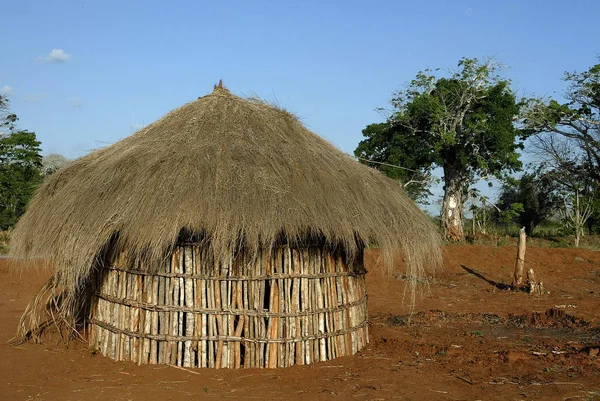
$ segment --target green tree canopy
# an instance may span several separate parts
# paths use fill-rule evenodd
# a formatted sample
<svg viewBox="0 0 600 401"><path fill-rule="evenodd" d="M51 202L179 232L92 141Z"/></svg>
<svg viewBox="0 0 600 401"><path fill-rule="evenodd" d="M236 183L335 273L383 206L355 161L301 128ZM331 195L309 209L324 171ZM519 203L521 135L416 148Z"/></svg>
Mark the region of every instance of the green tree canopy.
<svg viewBox="0 0 600 401"><path fill-rule="evenodd" d="M36 138L35 133L16 129L17 115L7 113L9 100L0 97L0 103L3 114L0 118L0 126L2 130L0 134L0 229L4 230L14 225L19 217L24 213L26 206L35 190L42 180L41 168L40 143Z"/></svg>
<svg viewBox="0 0 600 401"><path fill-rule="evenodd" d="M520 105L510 87L510 82L498 76L498 66L490 61L482 63L475 59L462 58L458 64L458 70L448 76L437 76L438 71L420 71L407 88L396 93L392 99L393 110L383 130L366 129L363 133L367 138L359 144L356 153L366 159L386 162L392 164L412 161L414 169L425 173L438 166L443 168L444 196L442 211L442 223L447 240L460 240L464 237L463 228L463 207L469 187L477 176L499 176L507 171L513 171L521 167L517 151L523 144L518 140L522 133L515 126L514 122L519 115Z"/></svg>
<svg viewBox="0 0 600 401"><path fill-rule="evenodd" d="M557 210L561 205L556 193L557 189L557 183L548 175L533 173L525 173L518 179L507 179L503 185L498 201L498 206L501 212L508 212L508 214L516 214L516 220L520 226L525 227L527 234L531 236L532 230ZM520 205L518 211L515 212L514 205Z"/></svg>
<svg viewBox="0 0 600 401"><path fill-rule="evenodd" d="M415 201L425 204L430 194L428 188L431 181L431 165L428 154L421 151L422 147L415 143L416 137L406 135L406 128L388 121L368 125L362 132L367 139L360 142L354 153L362 162L372 161L369 165L381 171L388 176L403 183L406 194Z"/></svg>

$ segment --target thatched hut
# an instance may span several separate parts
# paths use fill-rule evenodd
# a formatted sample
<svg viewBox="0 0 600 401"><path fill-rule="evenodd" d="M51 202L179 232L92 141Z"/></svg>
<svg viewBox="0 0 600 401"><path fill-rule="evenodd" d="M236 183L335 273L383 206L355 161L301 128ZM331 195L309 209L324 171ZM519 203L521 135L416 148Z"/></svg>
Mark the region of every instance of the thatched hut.
<svg viewBox="0 0 600 401"><path fill-rule="evenodd" d="M31 302L21 320L17 339L38 338L44 328L54 324L80 334L99 352L114 359L195 367L283 367L354 354L369 341L363 250L366 244L378 244L389 267L395 252L402 248L410 284L416 282L426 268L440 264L439 235L421 211L403 193L400 184L357 162L305 128L292 114L260 101L238 97L217 85L213 93L188 103L122 141L84 156L51 175L41 186L13 233L12 254L22 258L45 258L55 268L53 277Z"/></svg>

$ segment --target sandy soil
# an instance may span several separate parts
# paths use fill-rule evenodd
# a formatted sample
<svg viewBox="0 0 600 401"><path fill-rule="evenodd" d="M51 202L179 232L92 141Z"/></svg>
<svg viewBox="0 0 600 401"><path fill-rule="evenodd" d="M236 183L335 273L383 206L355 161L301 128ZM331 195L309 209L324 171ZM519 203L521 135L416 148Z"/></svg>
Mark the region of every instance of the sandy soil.
<svg viewBox="0 0 600 401"><path fill-rule="evenodd" d="M403 305L403 281L399 279L386 277L376 270L377 251L367 252L371 344L357 355L317 364L276 370L203 370L187 371L165 366L118 363L93 353L82 343L62 344L57 338L50 338L43 344L26 344L16 347L5 344L13 335L19 317L27 302L48 276L47 272L30 271L22 275L9 268L6 260L0 259L0 400L149 400L210 399L363 400L600 400L600 251L529 247L525 263L535 269L550 294L535 297L525 293L504 290L503 282L509 284L516 251L514 247L466 245L445 247L445 270L438 273L427 292L419 300L410 326L407 321L407 307Z"/></svg>

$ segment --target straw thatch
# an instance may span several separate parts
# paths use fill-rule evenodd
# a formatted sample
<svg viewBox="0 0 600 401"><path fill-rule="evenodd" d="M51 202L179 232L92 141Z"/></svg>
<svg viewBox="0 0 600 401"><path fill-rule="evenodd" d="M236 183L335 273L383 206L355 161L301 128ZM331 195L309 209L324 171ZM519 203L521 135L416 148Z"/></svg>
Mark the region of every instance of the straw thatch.
<svg viewBox="0 0 600 401"><path fill-rule="evenodd" d="M108 243L138 256L148 269L158 266L184 232L209 241L217 261L242 246L249 251L269 247L282 236L292 242L318 236L352 254L360 245L377 243L389 265L394 250L403 249L407 264L407 275L414 284L426 269L440 264L439 235L426 217L403 193L401 185L378 172L357 162L308 130L290 113L256 100L239 98L223 88L216 88L213 93L186 104L127 138L74 161L49 177L40 188L14 231L11 252L13 256L22 258L45 257L55 266L54 288L65 288L72 310L78 299L77 293L87 283L102 250Z"/></svg>

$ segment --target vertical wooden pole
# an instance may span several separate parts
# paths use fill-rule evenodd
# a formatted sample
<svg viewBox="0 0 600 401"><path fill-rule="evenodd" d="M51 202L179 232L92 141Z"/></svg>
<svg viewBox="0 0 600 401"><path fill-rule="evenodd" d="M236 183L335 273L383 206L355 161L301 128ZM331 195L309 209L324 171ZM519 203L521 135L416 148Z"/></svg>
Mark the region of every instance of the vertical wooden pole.
<svg viewBox="0 0 600 401"><path fill-rule="evenodd" d="M322 285L323 279L320 278L315 280L316 285L316 289L317 307L320 310L324 309L325 305L324 300ZM319 338L319 360L323 361L327 360L326 349L326 338ZM318 313L318 328L317 333L321 334L325 333L325 313ZM317 259L318 273L324 272L324 265L326 256L319 253Z"/></svg>
<svg viewBox="0 0 600 401"><path fill-rule="evenodd" d="M207 363L209 368L215 368L215 353L216 351L214 338L217 333L215 331L216 321L216 314L207 314L207 333L209 338L210 338L207 342L208 352ZM215 286L215 280L206 279L207 291L207 305L208 309L213 310L215 309L215 298L216 298L214 290ZM207 273L210 271L207 267Z"/></svg>
<svg viewBox="0 0 600 401"><path fill-rule="evenodd" d="M193 280L190 278L184 278L184 285L185 290L184 299L185 307L194 308ZM186 275L193 275L193 249L187 246L183 248L184 252L184 271ZM185 336L190 337L195 335L195 320L192 312L185 312ZM186 340L184 349L185 353L183 363L183 367L191 367L193 358L195 359L192 355L192 340Z"/></svg>
<svg viewBox="0 0 600 401"><path fill-rule="evenodd" d="M257 310L265 311L265 307L266 299L270 299L270 294L266 294L266 280L261 280L257 282L260 295L257 300ZM257 356L258 355L257 367L267 367L268 353L268 344L263 341L257 344L258 348ZM264 318L260 316L257 317L258 327L258 338L267 339L268 335L267 334L270 327L271 318ZM270 256L269 252L265 250L261 250L261 254L257 266L257 272L261 273L264 271L266 275L270 271L269 263Z"/></svg>
<svg viewBox="0 0 600 401"><path fill-rule="evenodd" d="M158 303L162 308L165 304L165 281L166 277L160 276L158 279ZM157 364L165 364L165 355L166 341L157 341ZM166 335L165 324L165 312L157 312L158 317L157 320L158 329L157 331L159 335Z"/></svg>
<svg viewBox="0 0 600 401"><path fill-rule="evenodd" d="M280 278L276 280L278 293L277 296L278 302L277 311L278 313L285 312L285 280ZM285 255L283 247L277 249L276 255L274 272L280 274L284 273ZM286 352L285 348L286 346L285 342L276 342L277 354L277 362L274 367L282 367ZM285 317L279 317L277 320L277 331L276 338L281 341L284 338L285 328Z"/></svg>
<svg viewBox="0 0 600 401"><path fill-rule="evenodd" d="M152 305L159 305L159 276L152 276L151 286L152 296ZM149 363L154 364L158 363L158 341L154 339L151 340L150 354L150 358ZM158 335L158 317L159 313L156 311L150 311L151 321L151 327L150 332L154 335Z"/></svg>
<svg viewBox="0 0 600 401"><path fill-rule="evenodd" d="M302 318L295 316L294 318L294 326L292 332L295 339L294 346L295 355L294 356L294 364L300 365L304 363L303 352L304 345L302 341L299 341L302 336L302 331L301 324ZM292 296L293 300L292 302L291 311L297 314L300 312L300 303L302 295L300 291L301 278L294 278L292 282ZM295 275L300 274L301 270L301 261L298 249L292 249L292 273Z"/></svg>
<svg viewBox="0 0 600 401"><path fill-rule="evenodd" d="M219 338L217 344L216 351L216 355L215 368L219 369L222 365L222 360L224 341L223 343L222 336L224 335L223 318L221 314L218 311L216 317L217 327L217 335ZM221 295L221 280L215 282L214 288L215 292L214 296L215 300L215 308L219 311L222 310Z"/></svg>
<svg viewBox="0 0 600 401"><path fill-rule="evenodd" d="M525 265L526 238L525 227L521 227L519 235L517 257L515 267L513 281L513 288L517 289L523 286L523 277Z"/></svg>
<svg viewBox="0 0 600 401"><path fill-rule="evenodd" d="M172 287L171 298L171 305L175 307L179 305L179 301L180 283L178 277L170 277ZM170 311L171 319L171 326L170 328L172 336L176 337L178 336L179 320L179 311ZM173 251L171 269L172 273L178 273L180 264L180 252L178 246ZM172 341L170 345L170 364L177 365L178 355L178 341Z"/></svg>
<svg viewBox="0 0 600 401"><path fill-rule="evenodd" d="M193 279L194 295L194 302L195 308L204 309L203 303L203 299L205 295L204 280ZM195 330L194 335L201 338L205 336L203 321L204 312L200 312L193 317L195 321ZM204 344L204 340L198 340L196 345L197 364L193 363L193 367L204 367L203 362L205 358ZM193 251L193 261L192 274L196 275L200 275L200 252L198 246L194 244Z"/></svg>
<svg viewBox="0 0 600 401"><path fill-rule="evenodd" d="M306 364L310 364L311 360L312 350L310 340L306 339L309 334L309 323L311 318L309 314L304 314L301 319L302 323L302 327L301 334L305 339L303 342L303 347L302 352L305 365ZM310 311L309 279L307 278L300 278L301 293L299 295L301 298L301 305L300 310L305 311ZM310 254L308 249L303 249L300 255L301 260L300 263L300 271L302 275L308 274L309 270L308 268L310 261Z"/></svg>
<svg viewBox="0 0 600 401"><path fill-rule="evenodd" d="M185 280L183 277L179 277L179 300L177 304L180 307L185 305L185 292L186 294ZM181 311L180 310L178 318L178 324L177 335L181 338L184 334L185 312ZM178 366L183 366L184 362L184 342L180 340L178 341L177 356L178 361ZM179 247L180 251L180 263L178 269L178 274L184 274L185 254L184 247Z"/></svg>
<svg viewBox="0 0 600 401"><path fill-rule="evenodd" d="M150 356L151 340L144 335L150 334L151 328L151 321L152 319L150 310L144 310L144 325L143 332L144 336L143 357L141 361L144 364L149 362ZM152 282L152 276L144 276L143 279L144 302L149 303L153 303Z"/></svg>
<svg viewBox="0 0 600 401"><path fill-rule="evenodd" d="M121 355L120 360L129 360L130 346L130 337L126 334L121 334ZM121 308L119 321L118 328L123 329L127 329L129 325L129 307L122 304ZM122 271L120 273L120 299L127 299L127 293L128 285L127 276L130 275L126 272Z"/></svg>

